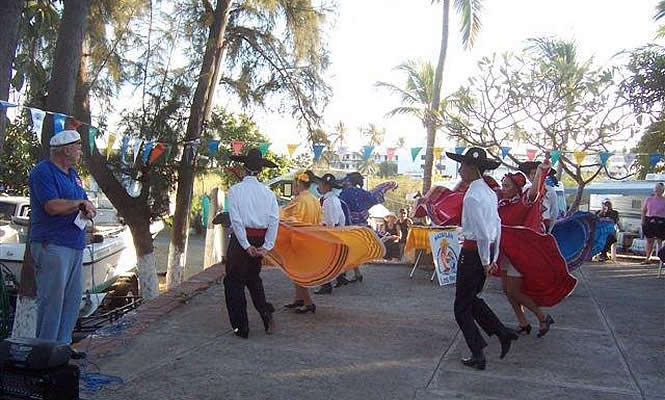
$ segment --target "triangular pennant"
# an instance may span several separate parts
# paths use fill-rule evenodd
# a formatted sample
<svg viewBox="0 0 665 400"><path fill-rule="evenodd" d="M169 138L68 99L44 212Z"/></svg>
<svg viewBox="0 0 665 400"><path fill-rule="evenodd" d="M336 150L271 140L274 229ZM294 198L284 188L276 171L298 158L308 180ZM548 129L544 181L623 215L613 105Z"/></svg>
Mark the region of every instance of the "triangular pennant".
<svg viewBox="0 0 665 400"><path fill-rule="evenodd" d="M657 165L660 161L662 156L660 153L650 153L649 156L650 166L653 167Z"/></svg>
<svg viewBox="0 0 665 400"><path fill-rule="evenodd" d="M634 162L636 158L636 154L634 153L628 153L624 155L624 161L627 167L630 167Z"/></svg>
<svg viewBox="0 0 665 400"><path fill-rule="evenodd" d="M149 156L148 165L151 165L155 163L165 151L166 150L166 146L162 143L157 143L152 150Z"/></svg>
<svg viewBox="0 0 665 400"><path fill-rule="evenodd" d="M287 150L289 154L290 157L293 156L293 155L295 151L298 147L300 145L296 144L287 144Z"/></svg>
<svg viewBox="0 0 665 400"><path fill-rule="evenodd" d="M271 144L269 143L260 143L259 145L259 149L263 157L266 153Z"/></svg>
<svg viewBox="0 0 665 400"><path fill-rule="evenodd" d="M167 163L170 159L173 147L174 146L170 144L166 144L165 146L164 157L160 160L164 163Z"/></svg>
<svg viewBox="0 0 665 400"><path fill-rule="evenodd" d="M130 138L128 136L124 135L123 136L121 140L120 153L120 159L123 164L125 161L125 157L128 151Z"/></svg>
<svg viewBox="0 0 665 400"><path fill-rule="evenodd" d="M152 141L151 140L146 142L145 142L143 146L143 150L141 156L143 164L147 165L149 160L149 156L152 150L154 145Z"/></svg>
<svg viewBox="0 0 665 400"><path fill-rule="evenodd" d="M41 143L41 133L43 125L44 120L46 115L45 111L35 108L29 108L31 113L33 129L39 140Z"/></svg>
<svg viewBox="0 0 665 400"><path fill-rule="evenodd" d="M132 143L133 159L133 165L135 165L140 152L140 149L142 144L142 140L137 138L136 138L133 144Z"/></svg>
<svg viewBox="0 0 665 400"><path fill-rule="evenodd" d="M559 160L561 156L562 152L558 150L553 150L551 151L550 152L551 164L553 165L557 163Z"/></svg>
<svg viewBox="0 0 665 400"><path fill-rule="evenodd" d="M599 154L599 158L602 165L605 166L607 162L612 155L614 153L610 152L600 152Z"/></svg>
<svg viewBox="0 0 665 400"><path fill-rule="evenodd" d="M411 150L412 161L415 161L418 155L422 149L422 147L412 147Z"/></svg>
<svg viewBox="0 0 665 400"><path fill-rule="evenodd" d="M59 113L53 113L54 132L54 136L64 130L65 126L65 122L67 117L67 115Z"/></svg>
<svg viewBox="0 0 665 400"><path fill-rule="evenodd" d="M505 158L509 153L511 149L511 147L501 146L503 147L500 147L502 155L502 158Z"/></svg>
<svg viewBox="0 0 665 400"><path fill-rule="evenodd" d="M537 152L537 150L535 149L527 149L526 152L527 158L529 161L533 161L535 159Z"/></svg>
<svg viewBox="0 0 665 400"><path fill-rule="evenodd" d="M6 101L0 100L0 108L2 109L6 109L12 107L17 107L17 104L10 103Z"/></svg>
<svg viewBox="0 0 665 400"><path fill-rule="evenodd" d="M459 147L455 147L455 153L459 155L463 154L466 148L465 146L457 146Z"/></svg>
<svg viewBox="0 0 665 400"><path fill-rule="evenodd" d="M435 147L433 150L434 160L440 160L443 152L443 148L439 147Z"/></svg>
<svg viewBox="0 0 665 400"><path fill-rule="evenodd" d="M314 144L312 147L314 155L314 161L319 161L320 158L322 154L323 148L324 150L325 145L319 144Z"/></svg>
<svg viewBox="0 0 665 400"><path fill-rule="evenodd" d="M88 154L92 155L94 153L96 146L96 137L98 132L98 128L93 126L90 126L88 130L88 145L90 153Z"/></svg>
<svg viewBox="0 0 665 400"><path fill-rule="evenodd" d="M374 146L366 145L367 146L363 146L362 151L363 160L368 161L374 149Z"/></svg>
<svg viewBox="0 0 665 400"><path fill-rule="evenodd" d="M106 154L107 161L110 157L110 155L112 151L113 145L114 144L116 139L116 135L113 133L109 133L109 136L107 141Z"/></svg>
<svg viewBox="0 0 665 400"><path fill-rule="evenodd" d="M67 121L66 125L67 129L76 130L80 127L83 123L74 118L69 118Z"/></svg>
<svg viewBox="0 0 665 400"><path fill-rule="evenodd" d="M581 165L584 161L586 157L587 153L584 151L576 151L572 153L578 165Z"/></svg>
<svg viewBox="0 0 665 400"><path fill-rule="evenodd" d="M207 146L208 148L208 152L213 156L215 156L217 153L220 141L218 140L209 140Z"/></svg>
<svg viewBox="0 0 665 400"><path fill-rule="evenodd" d="M387 148L386 153L387 159L388 161L392 161L395 155L396 149L397 148Z"/></svg>
<svg viewBox="0 0 665 400"><path fill-rule="evenodd" d="M244 147L245 143L243 141L235 140L231 142L232 150L234 155L239 155L242 151Z"/></svg>

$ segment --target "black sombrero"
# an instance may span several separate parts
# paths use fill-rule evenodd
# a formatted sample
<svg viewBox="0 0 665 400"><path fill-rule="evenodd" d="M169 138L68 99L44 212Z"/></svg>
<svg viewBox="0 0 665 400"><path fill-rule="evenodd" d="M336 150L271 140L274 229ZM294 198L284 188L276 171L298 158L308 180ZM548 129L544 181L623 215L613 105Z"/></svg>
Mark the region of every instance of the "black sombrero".
<svg viewBox="0 0 665 400"><path fill-rule="evenodd" d="M470 147L464 155L454 153L446 152L446 155L451 159L457 162L462 163L467 163L472 164L477 166L483 170L491 170L495 169L500 165L499 161L488 158L485 150L481 148L475 147Z"/></svg>
<svg viewBox="0 0 665 400"><path fill-rule="evenodd" d="M338 189L342 188L342 187L341 183L337 181L336 177L332 174L328 173L320 177L315 177L315 180L319 183L327 184L328 185L332 188Z"/></svg>
<svg viewBox="0 0 665 400"><path fill-rule="evenodd" d="M263 168L275 168L278 166L271 161L263 158L261 151L257 148L253 148L248 151L246 155L242 156L238 155L233 155L229 158L233 161L237 161L243 163L245 167L249 170L254 172L259 171Z"/></svg>

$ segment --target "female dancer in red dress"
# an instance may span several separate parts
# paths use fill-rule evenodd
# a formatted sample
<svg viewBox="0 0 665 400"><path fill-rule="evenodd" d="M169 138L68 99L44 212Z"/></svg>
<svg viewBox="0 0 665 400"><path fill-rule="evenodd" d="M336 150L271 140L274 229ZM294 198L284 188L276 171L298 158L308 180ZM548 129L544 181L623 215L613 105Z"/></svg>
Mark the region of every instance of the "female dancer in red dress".
<svg viewBox="0 0 665 400"><path fill-rule="evenodd" d="M544 162L538 167L533 184L527 191L523 190L527 182L526 176L520 172L506 174L502 180L502 198L499 202L499 213L503 226L521 226L539 233L545 233L542 215L542 205L545 189L544 184L547 172L550 167L549 162ZM530 334L531 328L524 314L523 305L532 311L537 317L540 323L538 337L544 336L549 330L554 321L550 315L543 312L534 300L522 292L523 277L519 270L515 268L508 256L502 254L499 260L504 291L519 321L518 333Z"/></svg>

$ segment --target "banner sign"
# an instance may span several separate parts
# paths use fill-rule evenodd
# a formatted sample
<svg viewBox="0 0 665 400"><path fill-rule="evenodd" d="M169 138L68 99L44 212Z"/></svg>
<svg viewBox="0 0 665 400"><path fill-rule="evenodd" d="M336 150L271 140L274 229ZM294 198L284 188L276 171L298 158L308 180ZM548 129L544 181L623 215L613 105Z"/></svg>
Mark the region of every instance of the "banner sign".
<svg viewBox="0 0 665 400"><path fill-rule="evenodd" d="M461 250L457 230L448 230L446 231L435 232L429 234L429 239L436 271L440 286L454 284L456 281L457 268Z"/></svg>

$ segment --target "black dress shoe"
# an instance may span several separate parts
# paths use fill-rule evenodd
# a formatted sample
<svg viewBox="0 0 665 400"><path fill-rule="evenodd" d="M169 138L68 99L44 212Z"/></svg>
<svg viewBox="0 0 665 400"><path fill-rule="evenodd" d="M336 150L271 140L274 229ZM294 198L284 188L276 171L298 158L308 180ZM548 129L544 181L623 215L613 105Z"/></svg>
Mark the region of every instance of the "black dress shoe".
<svg viewBox="0 0 665 400"><path fill-rule="evenodd" d="M262 318L263 320L265 333L269 335L273 333L275 328L274 325L274 320L271 312L267 312Z"/></svg>
<svg viewBox="0 0 665 400"><path fill-rule="evenodd" d="M77 350L78 349L71 348L71 359L77 360L84 359L87 357L87 353L86 352Z"/></svg>
<svg viewBox="0 0 665 400"><path fill-rule="evenodd" d="M302 300L298 300L294 302L289 304L284 305L284 308L291 309L303 306L304 305L304 301Z"/></svg>
<svg viewBox="0 0 665 400"><path fill-rule="evenodd" d="M463 358L461 361L463 365L480 370L485 370L486 366L486 360L483 356L482 358L476 357L471 357L469 358Z"/></svg>
<svg viewBox="0 0 665 400"><path fill-rule="evenodd" d="M517 330L516 331L517 334L522 335L529 335L531 332L532 328L530 324L525 325L527 326L519 326L519 329Z"/></svg>
<svg viewBox="0 0 665 400"><path fill-rule="evenodd" d="M247 330L243 330L235 329L234 332L235 335L242 338L247 339L248 339L248 335L249 331Z"/></svg>
<svg viewBox="0 0 665 400"><path fill-rule="evenodd" d="M314 294L322 295L323 294L331 294L333 289L332 284L329 283L322 286L316 291L314 291Z"/></svg>
<svg viewBox="0 0 665 400"><path fill-rule="evenodd" d="M348 283L362 282L363 280L363 275L362 275L355 277L347 282L350 282Z"/></svg>
<svg viewBox="0 0 665 400"><path fill-rule="evenodd" d="M506 356L509 351L511 347L512 341L516 341L519 337L516 332L510 330L506 330L506 332L502 333L499 338L501 345L501 350L500 359L502 359Z"/></svg>

